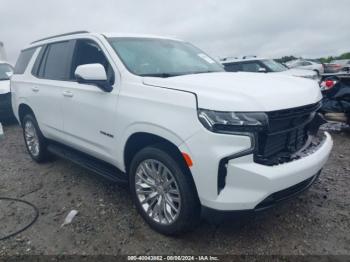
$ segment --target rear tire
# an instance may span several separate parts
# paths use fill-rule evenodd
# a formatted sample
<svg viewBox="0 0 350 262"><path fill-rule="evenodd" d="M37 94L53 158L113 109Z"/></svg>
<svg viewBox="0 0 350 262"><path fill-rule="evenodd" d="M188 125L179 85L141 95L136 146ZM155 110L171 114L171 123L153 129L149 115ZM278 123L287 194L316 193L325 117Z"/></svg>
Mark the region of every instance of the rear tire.
<svg viewBox="0 0 350 262"><path fill-rule="evenodd" d="M133 200L139 213L150 226L152 228L158 232L167 235L178 235L185 232L193 230L199 223L201 210L199 200L191 179L178 162L165 150L159 147L151 146L141 150L136 154L131 163L129 175L130 183L130 188Z"/></svg>
<svg viewBox="0 0 350 262"><path fill-rule="evenodd" d="M40 130L37 122L33 114L28 114L23 117L22 123L23 133L23 134L26 147L29 154L33 160L39 163L42 163L48 161L50 157L49 151L48 153L47 149L47 141Z"/></svg>

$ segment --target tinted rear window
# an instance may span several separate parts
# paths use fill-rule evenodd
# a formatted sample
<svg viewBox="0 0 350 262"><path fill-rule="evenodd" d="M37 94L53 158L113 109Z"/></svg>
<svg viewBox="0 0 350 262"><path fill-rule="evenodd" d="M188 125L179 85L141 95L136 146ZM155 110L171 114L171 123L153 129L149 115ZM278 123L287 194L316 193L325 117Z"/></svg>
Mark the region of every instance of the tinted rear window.
<svg viewBox="0 0 350 262"><path fill-rule="evenodd" d="M25 71L36 49L37 48L32 48L30 49L24 50L21 52L19 57L16 63L14 71L14 74L23 74Z"/></svg>
<svg viewBox="0 0 350 262"><path fill-rule="evenodd" d="M224 67L226 71L231 72L235 72L242 71L242 65L238 63L232 63L230 64L224 64Z"/></svg>
<svg viewBox="0 0 350 262"><path fill-rule="evenodd" d="M68 80L70 65L72 57L72 47L71 43L67 41L68 42L62 42L51 44L47 47L46 53L43 58L44 62L43 60L39 69L39 73L40 77L47 79L58 80Z"/></svg>

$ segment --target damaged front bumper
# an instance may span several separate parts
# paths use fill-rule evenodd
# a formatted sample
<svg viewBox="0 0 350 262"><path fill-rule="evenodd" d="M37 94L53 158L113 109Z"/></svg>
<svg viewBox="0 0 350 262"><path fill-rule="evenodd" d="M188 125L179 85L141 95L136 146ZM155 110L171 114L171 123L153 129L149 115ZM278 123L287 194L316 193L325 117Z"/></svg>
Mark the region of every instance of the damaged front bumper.
<svg viewBox="0 0 350 262"><path fill-rule="evenodd" d="M320 135L313 138L308 147L298 152L298 158L289 162L277 165L271 166L262 165L254 162L253 154L230 160L227 165L226 185L225 186L215 200L202 202L203 206L213 209L225 211L242 210L252 210L259 209L259 205L270 196L279 192L295 186L305 181L314 181L312 178L318 174L327 161L333 145L333 141L328 133L320 133Z"/></svg>

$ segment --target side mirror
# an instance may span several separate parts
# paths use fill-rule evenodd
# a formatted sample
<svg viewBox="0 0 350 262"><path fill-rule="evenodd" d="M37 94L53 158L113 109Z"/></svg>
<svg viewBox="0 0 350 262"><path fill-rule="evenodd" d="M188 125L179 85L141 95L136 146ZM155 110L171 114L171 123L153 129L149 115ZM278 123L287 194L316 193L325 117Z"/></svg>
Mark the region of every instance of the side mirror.
<svg viewBox="0 0 350 262"><path fill-rule="evenodd" d="M267 72L266 68L260 67L258 70L259 73L267 73Z"/></svg>
<svg viewBox="0 0 350 262"><path fill-rule="evenodd" d="M112 87L108 82L107 74L105 68L100 64L84 64L86 65L81 65L76 68L75 72L75 76L78 82L78 83L95 85L102 89L102 90L106 92L110 92L112 91Z"/></svg>

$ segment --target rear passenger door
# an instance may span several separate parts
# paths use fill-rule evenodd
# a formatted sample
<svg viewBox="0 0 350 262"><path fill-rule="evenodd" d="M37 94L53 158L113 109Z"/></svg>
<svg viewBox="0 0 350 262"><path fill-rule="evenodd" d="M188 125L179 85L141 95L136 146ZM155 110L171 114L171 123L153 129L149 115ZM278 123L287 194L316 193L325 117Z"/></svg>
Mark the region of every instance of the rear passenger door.
<svg viewBox="0 0 350 262"><path fill-rule="evenodd" d="M116 119L117 93L116 87L110 92L106 92L94 85L78 83L75 78L74 73L76 69L79 65L92 64L98 63L103 65L107 73L110 85L113 86L115 81L115 74L111 64L106 54L98 43L91 39L80 39L75 41L75 49L70 74L70 84L63 89L63 112L64 128L66 143L75 148L103 160L109 162L113 162L113 152L116 136L115 132L118 119Z"/></svg>
<svg viewBox="0 0 350 262"><path fill-rule="evenodd" d="M62 91L66 84L68 83L70 66L73 50L73 41L61 41L43 46L37 58L32 70L32 74L36 79L32 84L31 90L33 94L32 97L32 102L36 116L42 130L47 137L56 140L60 140L63 130L62 99L63 101Z"/></svg>

